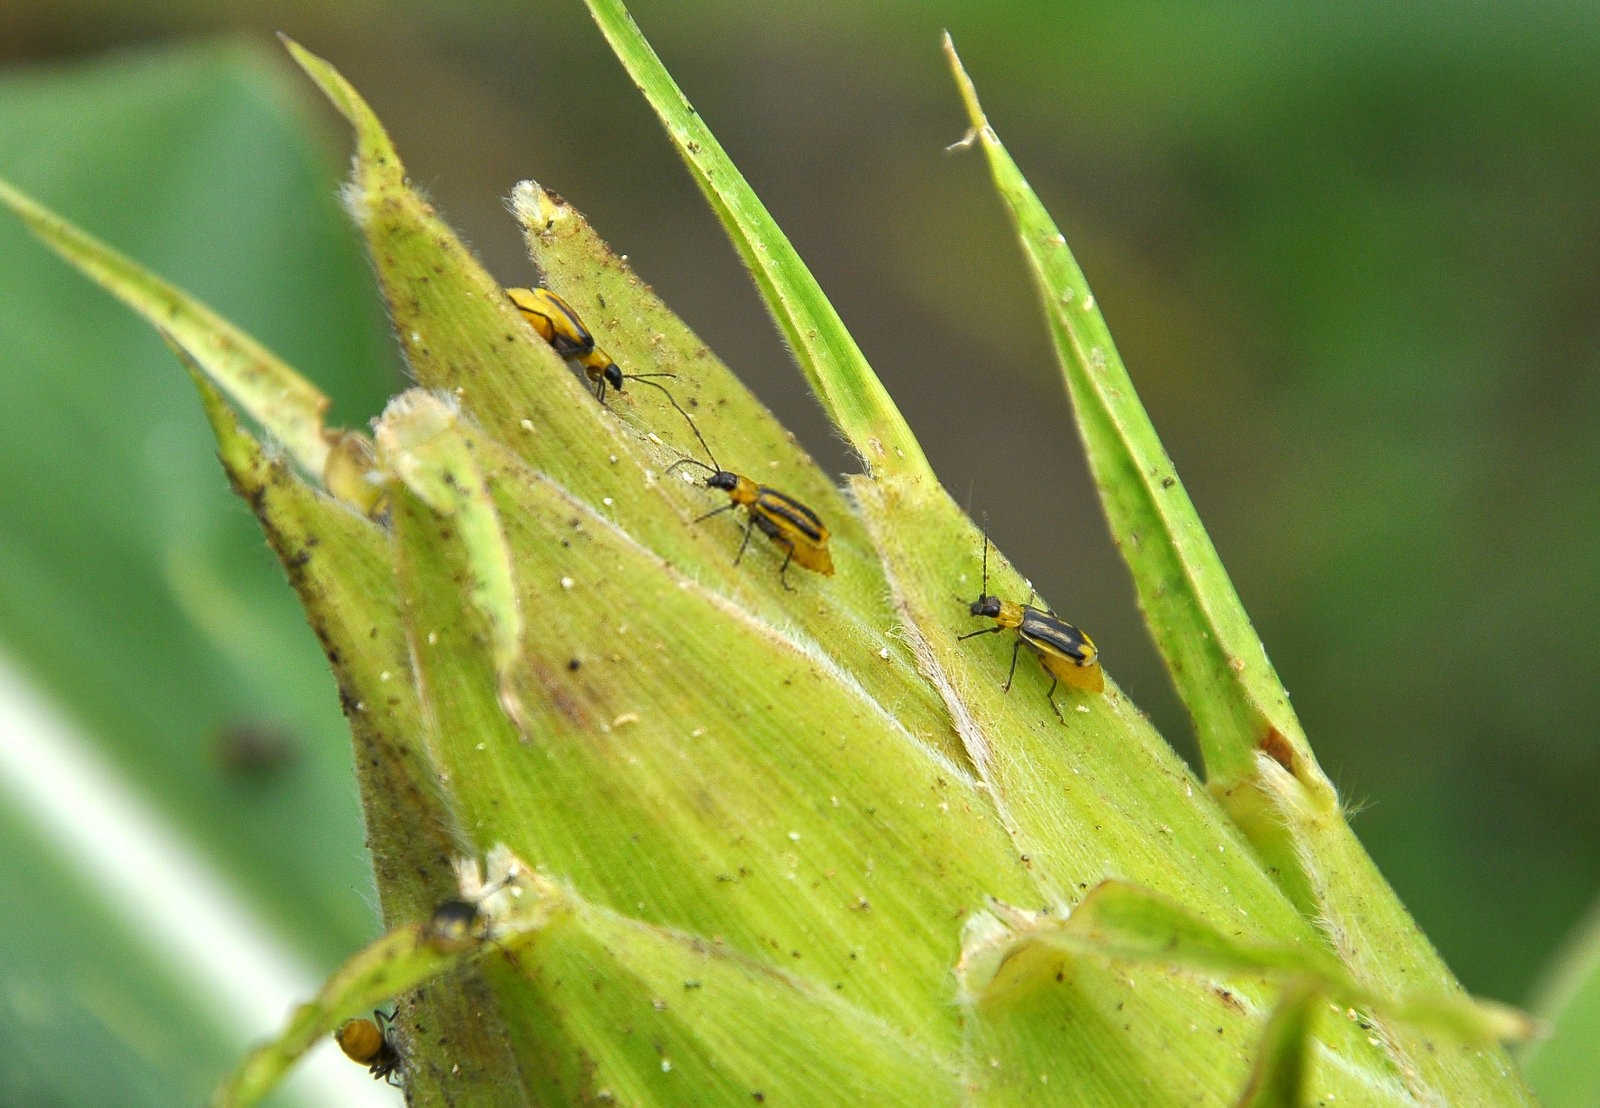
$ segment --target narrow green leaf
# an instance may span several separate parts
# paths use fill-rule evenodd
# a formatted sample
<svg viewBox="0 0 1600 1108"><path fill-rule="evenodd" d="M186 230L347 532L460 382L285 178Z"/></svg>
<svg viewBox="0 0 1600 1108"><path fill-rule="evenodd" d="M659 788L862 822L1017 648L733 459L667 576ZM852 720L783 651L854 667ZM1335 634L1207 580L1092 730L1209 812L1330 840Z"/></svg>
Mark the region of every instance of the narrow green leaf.
<svg viewBox="0 0 1600 1108"><path fill-rule="evenodd" d="M221 1108L254 1104L272 1089L298 1058L347 1018L363 1016L395 995L430 979L469 956L466 952L441 950L425 941L421 927L414 925L393 931L354 955L327 979L317 996L295 1010L282 1034L255 1049L215 1092L213 1102Z"/></svg>
<svg viewBox="0 0 1600 1108"><path fill-rule="evenodd" d="M42 241L188 351L205 370L248 414L280 440L306 472L320 478L330 451L321 420L329 402L326 396L255 340L176 287L164 281L0 180L0 202L17 214Z"/></svg>
<svg viewBox="0 0 1600 1108"><path fill-rule="evenodd" d="M1211 786L1222 793L1252 776L1254 752L1261 749L1290 769L1326 808L1336 806L1335 794L1314 759L1297 718L1209 538L1136 393L1094 297L1066 242L985 118L973 87L947 35L944 46L972 123L967 141L984 149L998 191L1007 206L1038 287L1090 465L1114 537L1133 575L1140 605L1181 697L1191 715Z"/></svg>
<svg viewBox="0 0 1600 1108"><path fill-rule="evenodd" d="M843 432L871 472L913 479L933 480L926 458L906 423L805 264L655 54L620 0L586 0L591 14L635 84L650 103L755 280L809 383L837 427Z"/></svg>
<svg viewBox="0 0 1600 1108"><path fill-rule="evenodd" d="M1439 1020L1464 993L1435 950L1395 896L1339 811L1327 812L1286 769L1264 755L1258 759L1259 787L1269 800L1276 819L1274 829L1290 846L1299 874L1318 910L1316 923L1351 976L1371 994L1414 1002L1415 1008L1397 1007L1377 1032L1395 1050L1408 1084L1420 1095L1427 1089L1451 1103L1470 1102L1494 1088L1522 1103L1532 1099L1504 1048L1479 1043L1456 1033L1438 1034ZM1525 1015L1484 1006L1484 1018L1516 1029L1513 1037L1525 1037L1533 1031Z"/></svg>
<svg viewBox="0 0 1600 1108"><path fill-rule="evenodd" d="M1097 951L1109 956L1226 973L1255 973L1318 977L1328 981L1344 979L1341 969L1316 943L1286 948L1247 943L1223 933L1168 900L1122 882L1110 881L1100 884L1057 926L1036 933L1039 941L1060 941L1079 951Z"/></svg>
<svg viewBox="0 0 1600 1108"><path fill-rule="evenodd" d="M971 120L968 142L981 145L1035 277L1103 505L1133 575L1143 611L1194 721L1212 788L1302 910L1315 922L1360 984L1381 996L1454 995L1460 988L1378 874L1350 831L1230 582L1135 393L1085 279L1061 235L989 124L947 35L946 51ZM1502 1049L1455 1044L1400 1026L1387 1036L1409 1085L1457 1100L1497 1085L1525 1097Z"/></svg>
<svg viewBox="0 0 1600 1108"><path fill-rule="evenodd" d="M1430 995L1417 990L1379 996L1356 982L1344 968L1316 943L1288 946L1248 942L1222 932L1163 897L1124 882L1106 881L1099 885L1064 919L994 903L989 910L1003 926L982 928L981 941L964 949L962 987L971 996L983 996L993 989L998 970L1022 946L1043 945L1071 953L1134 962L1151 962L1176 970L1265 977L1296 987L1305 983L1340 1005L1377 1009L1411 1024L1442 1029L1462 1038L1489 1043L1502 1039L1527 1039L1536 1029L1528 1016L1498 1004L1475 1000L1458 993Z"/></svg>
<svg viewBox="0 0 1600 1108"><path fill-rule="evenodd" d="M1312 1102L1311 1091L1315 1088L1310 1079L1313 1020L1321 1006L1316 991L1306 986L1296 986L1287 990L1267 1022L1250 1077L1238 1101L1239 1108L1281 1108Z"/></svg>
<svg viewBox="0 0 1600 1108"><path fill-rule="evenodd" d="M219 445L219 455L236 491L251 507L284 566L333 669L355 748L355 766L383 917L393 927L421 920L456 889L454 816L441 792L432 761L414 738L422 732L421 709L397 603L389 539L373 522L322 495L299 479L280 459L272 458L239 426L237 417L192 362L188 364ZM491 1002L478 979L462 974L456 988L420 991L400 1005L399 1034L409 1043L415 1028L452 1028L448 1046L454 1095L491 1095L512 1064ZM235 1078L252 1098L269 1088L320 1031L303 1023L289 1033L311 1036L262 1050ZM393 996L397 987L372 999L373 1004ZM413 1103L430 1103L419 1094Z"/></svg>
<svg viewBox="0 0 1600 1108"><path fill-rule="evenodd" d="M377 526L314 490L251 438L196 365L188 363L219 446L219 457L236 492L249 504L284 567L334 671L356 748L356 777L362 793L385 918L393 923L417 918L453 887L447 815L437 800L431 770L405 738L420 731L420 712L398 609L388 541Z"/></svg>
<svg viewBox="0 0 1600 1108"><path fill-rule="evenodd" d="M519 727L521 715L510 683L520 657L523 621L516 593L511 553L483 476L464 437L455 432L456 413L448 404L429 394L413 390L392 401L377 426L377 443L382 463L437 514L451 520L467 557L468 601L488 625L501 706Z"/></svg>
<svg viewBox="0 0 1600 1108"><path fill-rule="evenodd" d="M1575 1108L1600 1103L1600 1059L1594 1046L1600 1042L1600 902L1576 930L1552 967L1534 1010L1549 1024L1548 1035L1530 1044L1519 1057L1529 1082L1546 1108Z"/></svg>

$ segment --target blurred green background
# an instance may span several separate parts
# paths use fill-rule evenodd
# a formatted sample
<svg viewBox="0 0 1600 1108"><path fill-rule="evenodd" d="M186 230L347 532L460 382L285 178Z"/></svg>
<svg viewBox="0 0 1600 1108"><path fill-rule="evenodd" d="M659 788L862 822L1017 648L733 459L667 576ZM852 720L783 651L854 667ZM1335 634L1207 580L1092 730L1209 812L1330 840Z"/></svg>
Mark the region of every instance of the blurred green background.
<svg viewBox="0 0 1600 1108"><path fill-rule="evenodd" d="M963 126L937 37L950 29L997 128L1077 251L1139 388L1328 769L1378 864L1470 990L1521 1003L1600 885L1600 685L1593 670L1600 611L1600 111L1600 5L911 3L770 5L655 0L631 6L645 32L821 280L946 479L1060 612L1092 631L1118 681L1186 754L1194 750L1092 496L1032 288L978 157L944 152ZM335 417L359 425L402 378L355 241L333 201L349 141L270 38L280 28L336 63L381 114L416 179L506 284L535 280L501 198L528 176L568 197L837 472L853 466L811 402L734 255L652 118L577 3L103 4L55 0L0 9L0 173L219 308L336 395ZM246 886L250 903L323 968L376 928L341 720L318 650L246 510L227 494L186 381L144 326L36 247L0 219L0 426L8 489L0 498L0 644L97 736L118 766ZM0 1064L0 1093L26 1087L26 1058ZM6 1028L28 1027L13 996Z"/></svg>

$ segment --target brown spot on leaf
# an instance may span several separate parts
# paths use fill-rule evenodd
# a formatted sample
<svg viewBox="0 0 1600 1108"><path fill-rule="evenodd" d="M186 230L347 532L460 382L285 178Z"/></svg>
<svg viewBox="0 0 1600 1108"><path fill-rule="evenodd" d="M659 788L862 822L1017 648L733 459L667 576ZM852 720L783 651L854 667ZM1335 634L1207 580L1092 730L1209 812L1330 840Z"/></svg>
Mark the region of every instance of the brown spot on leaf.
<svg viewBox="0 0 1600 1108"><path fill-rule="evenodd" d="M1295 755L1292 747L1286 737L1274 727L1269 727L1267 733L1259 745L1259 749L1281 765L1292 774L1296 772L1295 767Z"/></svg>

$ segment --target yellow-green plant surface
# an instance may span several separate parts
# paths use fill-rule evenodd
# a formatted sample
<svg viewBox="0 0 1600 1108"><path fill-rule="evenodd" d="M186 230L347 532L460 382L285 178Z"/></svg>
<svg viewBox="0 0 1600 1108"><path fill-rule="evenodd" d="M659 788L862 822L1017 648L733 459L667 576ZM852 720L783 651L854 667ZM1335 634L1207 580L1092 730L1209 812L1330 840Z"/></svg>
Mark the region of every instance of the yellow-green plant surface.
<svg viewBox="0 0 1600 1108"><path fill-rule="evenodd" d="M1123 368L1072 256L990 128L958 64L970 120L1035 274L1103 502L1149 621L1200 732L1208 780L1198 781L1120 692L1057 691L1061 718L1045 703L1046 674L1024 658L1008 696L1009 635L956 641L972 629L983 537L940 486L908 427L803 265L617 3L593 0L594 18L660 118L745 259L817 396L862 463L842 491L566 201L527 181L511 200L541 279L572 303L627 372L661 372L723 465L812 506L831 528L836 576L776 572L781 552L759 534L736 566L742 516L693 521L727 499L674 462L701 449L678 412L655 390L633 386L600 406L415 190L376 116L330 65L291 42L290 51L355 129L357 153L345 200L369 247L415 388L394 398L367 438L326 426L316 387L198 304L15 191L0 196L37 234L159 327L193 371L230 480L257 513L329 655L350 721L388 937L361 953L218 1093L224 1103L252 1101L320 1034L396 992L407 1095L413 1104L609 1101L624 1103L1299 1103L1519 1103L1528 1097L1498 1039L1527 1033L1522 1016L1465 997L1357 844ZM514 906L485 912L482 940L443 954L416 929L434 904L458 893L458 859L517 858ZM989 592L1020 602L1030 589L997 551L989 553ZM266 447L236 411L282 445Z"/></svg>

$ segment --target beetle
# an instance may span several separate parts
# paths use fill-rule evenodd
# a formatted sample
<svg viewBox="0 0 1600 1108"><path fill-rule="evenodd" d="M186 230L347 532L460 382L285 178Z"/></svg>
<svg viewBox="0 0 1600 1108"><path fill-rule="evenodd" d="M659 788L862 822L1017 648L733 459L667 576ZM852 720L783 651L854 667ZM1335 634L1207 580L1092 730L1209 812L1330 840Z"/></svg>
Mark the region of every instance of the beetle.
<svg viewBox="0 0 1600 1108"><path fill-rule="evenodd" d="M1098 650L1089 636L1051 611L1037 609L1028 604L1019 605L987 594L987 553L989 545L986 533L984 539L982 584L979 597L969 604L971 616L993 619L996 625L958 636L958 641L1010 629L1017 631L1010 668L1004 689L1010 691L1020 649L1025 644L1037 654L1043 667L1053 678L1046 696L1059 718L1066 720L1052 696L1059 682L1097 694L1104 690L1104 676L1100 664Z"/></svg>
<svg viewBox="0 0 1600 1108"><path fill-rule="evenodd" d="M480 911L475 903L452 898L441 903L422 927L421 936L424 942L435 950L446 953L467 949L480 939Z"/></svg>
<svg viewBox="0 0 1600 1108"><path fill-rule="evenodd" d="M394 1017L379 1010L374 1010L372 1019L358 1018L348 1020L335 1031L336 1042L347 1057L359 1064L366 1065L374 1079L384 1079L388 1084L399 1087L398 1072L402 1065L402 1059L388 1032L388 1026Z"/></svg>
<svg viewBox="0 0 1600 1108"><path fill-rule="evenodd" d="M710 450L693 419L668 389L650 378L664 377L675 378L674 373L624 374L608 355L598 348L592 335L569 304L549 289L539 288L509 288L505 290L508 298L533 328L562 358L573 358L582 365L589 380L595 384L597 400L604 404L607 387L623 392L623 380L640 380L661 392L670 404L685 420L694 436L709 455Z"/></svg>
<svg viewBox="0 0 1600 1108"><path fill-rule="evenodd" d="M562 357L576 360L583 368L588 379L595 387L597 399L603 404L608 386L622 393L624 380L641 380L657 377L676 377L673 373L625 374L607 354L597 346L594 337L571 306L549 288L506 288L508 298L538 334ZM664 387L647 380L650 384L666 393Z"/></svg>
<svg viewBox="0 0 1600 1108"><path fill-rule="evenodd" d="M693 522L698 523L722 512L745 506L750 517L734 564L738 564L746 549L752 529L758 529L787 552L778 574L785 590L793 591L786 578L786 570L792 562L820 574L831 576L835 572L829 547L829 530L813 510L789 495L722 468L706 446L714 464L708 465L692 458L683 458L668 467L668 472L680 465L696 465L710 472L704 486L728 492L730 503L699 516Z"/></svg>

